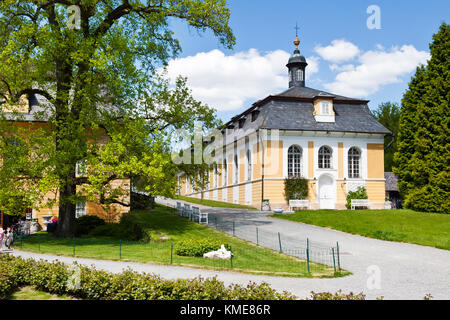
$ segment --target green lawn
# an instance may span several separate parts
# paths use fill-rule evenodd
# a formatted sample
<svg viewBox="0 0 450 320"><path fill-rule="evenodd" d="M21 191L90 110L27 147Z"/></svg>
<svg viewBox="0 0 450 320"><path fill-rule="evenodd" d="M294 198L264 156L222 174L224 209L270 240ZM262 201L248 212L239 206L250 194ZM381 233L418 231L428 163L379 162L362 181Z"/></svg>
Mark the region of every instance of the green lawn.
<svg viewBox="0 0 450 320"><path fill-rule="evenodd" d="M249 206L242 205L224 202L218 201L195 198L188 197L182 196L176 196L176 199L192 203L197 204L213 207L233 208L237 209L241 209L256 210L256 208Z"/></svg>
<svg viewBox="0 0 450 320"><path fill-rule="evenodd" d="M240 271L250 273L300 277L329 277L345 275L349 273L344 271L339 274L334 274L334 268L315 263L310 263L311 274L307 272L307 266L305 261L271 250L260 247L199 224L195 223L171 213L174 209L158 206L154 210L136 211L131 214L144 227L154 240L148 243L132 242L122 242L115 240L93 238L69 239L54 239L50 235L43 233L19 240L15 244L16 248L31 251L61 255L84 257L113 260L119 260L179 265ZM171 245L179 240L212 238L231 245L234 257L231 261L205 259L201 257L184 257L171 254Z"/></svg>
<svg viewBox="0 0 450 320"><path fill-rule="evenodd" d="M417 212L410 210L403 209L401 210L310 210L298 211L293 214L289 214L273 215L273 217L325 227L363 236L385 240L412 243L444 249L450 250L450 215L430 213Z"/></svg>
<svg viewBox="0 0 450 320"><path fill-rule="evenodd" d="M6 298L6 300L72 300L76 299L66 295L60 296L54 295L46 292L40 291L37 290L32 287L23 287Z"/></svg>

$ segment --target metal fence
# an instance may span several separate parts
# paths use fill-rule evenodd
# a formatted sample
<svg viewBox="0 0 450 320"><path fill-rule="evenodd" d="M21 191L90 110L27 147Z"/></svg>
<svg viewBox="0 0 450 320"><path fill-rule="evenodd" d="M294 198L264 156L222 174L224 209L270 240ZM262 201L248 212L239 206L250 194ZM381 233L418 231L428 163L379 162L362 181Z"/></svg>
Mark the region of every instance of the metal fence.
<svg viewBox="0 0 450 320"><path fill-rule="evenodd" d="M165 241L140 242L102 239L77 238L61 239L55 238L48 234L39 233L31 236L17 238L13 245L15 248L44 254L48 254L100 259L158 263L175 265L203 267L219 270L235 270L264 274L293 276L324 275L331 275L338 270L324 264L314 263L308 257L308 248L306 251L307 259L298 258L304 253L282 248L286 251L270 250L261 246L253 246L246 244L234 244L229 246L232 256L228 259L223 260L217 259L206 259L202 257L182 256L177 253L177 242ZM310 252L311 258L315 251L311 247Z"/></svg>
<svg viewBox="0 0 450 320"><path fill-rule="evenodd" d="M313 241L307 238L300 240L297 238L287 236L279 232L275 232L264 230L253 225L241 225L232 220L225 220L213 215L209 215L206 221L198 219L198 208L187 205L182 205L178 202L176 206L170 205L177 210L178 215L209 226L215 229L233 236L253 243L259 246L271 249L279 252L285 254L305 260L307 264L308 271L311 269L310 262L314 262L333 267L335 271L341 271L340 250L338 241L335 245L327 245L319 242Z"/></svg>

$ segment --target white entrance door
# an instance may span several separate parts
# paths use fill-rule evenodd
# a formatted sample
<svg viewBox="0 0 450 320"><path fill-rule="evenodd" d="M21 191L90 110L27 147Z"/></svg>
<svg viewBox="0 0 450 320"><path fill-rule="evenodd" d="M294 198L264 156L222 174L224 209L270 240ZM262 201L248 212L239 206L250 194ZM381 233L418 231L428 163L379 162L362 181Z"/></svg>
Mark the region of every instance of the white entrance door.
<svg viewBox="0 0 450 320"><path fill-rule="evenodd" d="M320 209L335 209L335 198L336 194L334 189L334 180L331 176L325 175L319 179L319 203Z"/></svg>

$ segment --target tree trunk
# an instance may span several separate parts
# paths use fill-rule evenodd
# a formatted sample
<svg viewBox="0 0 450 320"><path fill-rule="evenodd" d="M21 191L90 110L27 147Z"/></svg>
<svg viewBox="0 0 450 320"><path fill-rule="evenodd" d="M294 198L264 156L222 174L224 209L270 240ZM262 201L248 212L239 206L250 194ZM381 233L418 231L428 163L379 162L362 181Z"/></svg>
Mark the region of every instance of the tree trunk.
<svg viewBox="0 0 450 320"><path fill-rule="evenodd" d="M71 183L66 183L64 187L60 192L59 203L59 214L57 226L55 236L60 237L73 237L74 235L75 209L76 209L75 205L68 199L76 194L76 185Z"/></svg>

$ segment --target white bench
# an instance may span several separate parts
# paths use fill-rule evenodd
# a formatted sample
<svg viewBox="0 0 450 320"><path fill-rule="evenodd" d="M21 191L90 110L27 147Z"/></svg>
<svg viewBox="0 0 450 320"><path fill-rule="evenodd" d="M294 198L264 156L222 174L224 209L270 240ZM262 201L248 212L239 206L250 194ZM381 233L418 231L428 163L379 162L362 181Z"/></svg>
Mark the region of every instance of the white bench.
<svg viewBox="0 0 450 320"><path fill-rule="evenodd" d="M369 208L370 207L370 203L368 199L351 199L351 209L354 210L355 210L356 207L365 207Z"/></svg>
<svg viewBox="0 0 450 320"><path fill-rule="evenodd" d="M289 210L292 211L293 211L292 208L306 208L310 209L310 204L308 200L289 200Z"/></svg>
<svg viewBox="0 0 450 320"><path fill-rule="evenodd" d="M191 220L194 221L195 221L201 224L208 224L208 213L202 212L201 211L198 207L192 207L192 211Z"/></svg>

